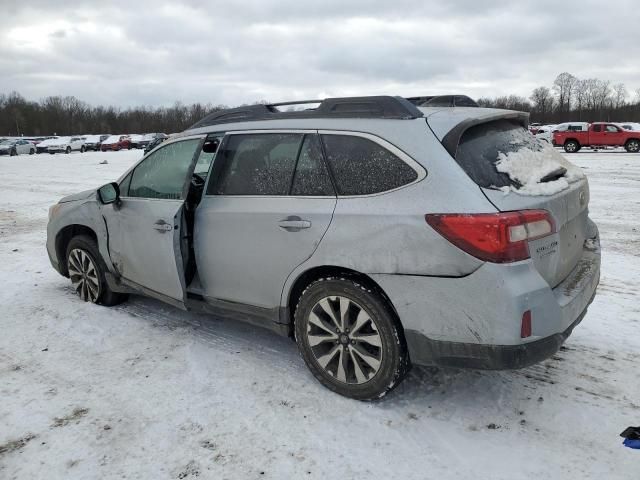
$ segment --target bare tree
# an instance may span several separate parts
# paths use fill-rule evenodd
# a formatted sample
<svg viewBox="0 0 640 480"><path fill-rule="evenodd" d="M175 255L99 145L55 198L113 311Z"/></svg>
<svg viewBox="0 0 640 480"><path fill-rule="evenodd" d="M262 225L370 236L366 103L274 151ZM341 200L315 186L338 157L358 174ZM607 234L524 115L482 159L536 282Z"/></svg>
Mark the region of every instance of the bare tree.
<svg viewBox="0 0 640 480"><path fill-rule="evenodd" d="M626 104L626 100L628 93L624 83L618 83L612 86L613 91L612 104L615 109L618 109L622 107Z"/></svg>
<svg viewBox="0 0 640 480"><path fill-rule="evenodd" d="M588 88L586 80L577 80L574 90L575 105L578 111L579 119L580 121L582 118L582 112L585 107L587 103L587 92Z"/></svg>
<svg viewBox="0 0 640 480"><path fill-rule="evenodd" d="M549 88L544 86L540 86L533 90L530 98L533 103L533 110L539 113L542 119L544 120L547 114L552 111L553 105L553 97Z"/></svg>
<svg viewBox="0 0 640 480"><path fill-rule="evenodd" d="M575 76L567 72L562 72L555 79L552 87L557 96L558 100L557 106L560 111L569 111L571 107L571 98L578 80Z"/></svg>

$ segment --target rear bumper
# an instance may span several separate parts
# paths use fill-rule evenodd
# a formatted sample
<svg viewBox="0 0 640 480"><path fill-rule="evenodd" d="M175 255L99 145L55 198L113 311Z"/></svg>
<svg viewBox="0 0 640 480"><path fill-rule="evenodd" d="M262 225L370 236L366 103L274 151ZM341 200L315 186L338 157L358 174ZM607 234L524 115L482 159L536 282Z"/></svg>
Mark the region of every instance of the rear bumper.
<svg viewBox="0 0 640 480"><path fill-rule="evenodd" d="M531 260L509 264L486 263L470 275L459 278L423 277L408 275L371 275L388 296L394 306L403 325L411 359L415 364L452 366L485 369L504 369L521 368L547 358L555 353L581 320L594 297L600 276L600 245L596 226L590 221L589 239L584 243L582 256L564 281L552 289L535 268ZM524 311L530 311L532 319L532 335L521 339L521 322Z"/></svg>
<svg viewBox="0 0 640 480"><path fill-rule="evenodd" d="M556 353L575 328L582 320L588 311L586 307L575 321L564 331L529 343L517 345L488 345L440 341L432 340L418 332L412 331L405 331L406 338L412 362L419 365L433 365L462 368L468 368L490 370L503 370L523 368L541 362ZM595 293L589 303L594 299Z"/></svg>

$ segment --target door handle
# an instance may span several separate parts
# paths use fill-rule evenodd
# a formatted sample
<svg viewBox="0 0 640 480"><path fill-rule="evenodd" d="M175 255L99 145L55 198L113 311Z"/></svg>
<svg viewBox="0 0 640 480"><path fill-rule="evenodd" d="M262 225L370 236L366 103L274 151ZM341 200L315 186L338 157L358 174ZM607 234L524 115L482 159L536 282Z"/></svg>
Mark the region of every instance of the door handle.
<svg viewBox="0 0 640 480"><path fill-rule="evenodd" d="M174 228L169 224L164 221L165 220L159 219L153 226L153 228L163 233L169 231L170 231Z"/></svg>
<svg viewBox="0 0 640 480"><path fill-rule="evenodd" d="M290 232L296 232L305 229L309 228L313 225L310 221L301 219L299 216L290 216L278 222L278 226L283 229Z"/></svg>

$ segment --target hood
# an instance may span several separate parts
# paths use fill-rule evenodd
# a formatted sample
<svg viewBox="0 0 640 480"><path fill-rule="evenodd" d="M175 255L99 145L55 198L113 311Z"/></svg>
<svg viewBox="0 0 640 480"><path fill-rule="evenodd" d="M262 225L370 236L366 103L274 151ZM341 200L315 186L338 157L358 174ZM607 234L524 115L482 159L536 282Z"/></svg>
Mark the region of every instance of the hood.
<svg viewBox="0 0 640 480"><path fill-rule="evenodd" d="M13 144L1 144L0 146L0 150L8 150L13 147Z"/></svg>
<svg viewBox="0 0 640 480"><path fill-rule="evenodd" d="M64 203L82 200L87 199L96 194L97 189L92 189L84 191L78 193L63 197L58 203Z"/></svg>

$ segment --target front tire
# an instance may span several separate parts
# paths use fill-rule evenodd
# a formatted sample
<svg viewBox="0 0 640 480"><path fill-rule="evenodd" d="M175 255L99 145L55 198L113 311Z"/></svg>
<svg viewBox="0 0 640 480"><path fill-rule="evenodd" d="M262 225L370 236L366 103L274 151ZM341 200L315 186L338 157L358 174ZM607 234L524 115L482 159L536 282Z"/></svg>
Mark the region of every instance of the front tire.
<svg viewBox="0 0 640 480"><path fill-rule="evenodd" d="M17 156L18 154L17 155L17 151L15 148L10 151L10 156Z"/></svg>
<svg viewBox="0 0 640 480"><path fill-rule="evenodd" d="M564 147L565 152L570 153L576 153L580 148L580 146L577 141L573 140L567 140L569 141L565 142Z"/></svg>
<svg viewBox="0 0 640 480"><path fill-rule="evenodd" d="M96 243L91 237L84 235L73 237L69 243L66 253L67 270L74 289L79 295L82 300L107 306L117 305L125 301L129 295L111 291L105 279L106 266L99 253Z"/></svg>
<svg viewBox="0 0 640 480"><path fill-rule="evenodd" d="M636 139L631 139L625 144L625 148L627 152L632 153L636 153L640 151L640 141Z"/></svg>
<svg viewBox="0 0 640 480"><path fill-rule="evenodd" d="M373 400L381 398L401 382L410 367L408 354L399 323L390 307L382 296L351 279L345 278L327 278L315 281L303 291L295 311L295 335L300 353L311 372L325 387L344 396L359 400Z"/></svg>
<svg viewBox="0 0 640 480"><path fill-rule="evenodd" d="M71 150L71 148L70 147L66 147L65 152L65 154L70 154Z"/></svg>
<svg viewBox="0 0 640 480"><path fill-rule="evenodd" d="M85 151L85 147L83 146L81 146L80 151L80 153L84 153Z"/></svg>
<svg viewBox="0 0 640 480"><path fill-rule="evenodd" d="M30 155L31 155L35 154L35 150L34 149L30 149L29 154Z"/></svg>

